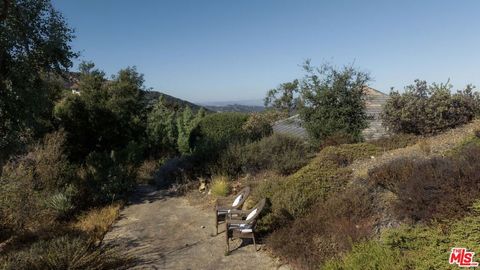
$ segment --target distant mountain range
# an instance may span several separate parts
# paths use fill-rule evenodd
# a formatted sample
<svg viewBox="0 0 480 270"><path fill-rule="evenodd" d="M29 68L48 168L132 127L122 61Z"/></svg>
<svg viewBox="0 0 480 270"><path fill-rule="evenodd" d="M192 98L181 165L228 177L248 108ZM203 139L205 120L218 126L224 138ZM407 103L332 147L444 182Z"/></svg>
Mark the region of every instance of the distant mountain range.
<svg viewBox="0 0 480 270"><path fill-rule="evenodd" d="M167 106L176 110L188 106L194 111L198 111L201 107L208 111L214 111L216 110L211 110L204 106L198 105L188 101L178 98L172 96L161 92L155 91L144 91L144 96L143 94L144 101L146 106L149 107L153 106L158 99L162 97L165 99L165 102Z"/></svg>
<svg viewBox="0 0 480 270"><path fill-rule="evenodd" d="M248 106L263 107L264 105L264 103L262 99L252 99L250 100L246 100L226 101L216 101L208 102L210 101L204 102L198 102L198 104L205 106L220 106L239 105Z"/></svg>
<svg viewBox="0 0 480 270"><path fill-rule="evenodd" d="M231 101L224 101L210 102L206 102L198 103L203 106L213 111L220 112L260 112L264 110L263 101L259 99L257 100L253 100Z"/></svg>
<svg viewBox="0 0 480 270"><path fill-rule="evenodd" d="M216 106L209 106L205 105L204 107L205 107L212 111L221 112L260 112L262 111L266 108L262 106L252 106L236 104L230 104L232 105Z"/></svg>
<svg viewBox="0 0 480 270"><path fill-rule="evenodd" d="M180 99L164 93L156 91L145 91L144 96L145 102L147 107L152 106L159 98L163 96L168 106L176 110L182 107L189 106L192 110L196 111L203 107L205 110L213 112L246 112L244 113L253 112L261 112L266 108L255 104L261 104L262 100L255 100L223 102L205 102L200 104L196 104L185 100Z"/></svg>

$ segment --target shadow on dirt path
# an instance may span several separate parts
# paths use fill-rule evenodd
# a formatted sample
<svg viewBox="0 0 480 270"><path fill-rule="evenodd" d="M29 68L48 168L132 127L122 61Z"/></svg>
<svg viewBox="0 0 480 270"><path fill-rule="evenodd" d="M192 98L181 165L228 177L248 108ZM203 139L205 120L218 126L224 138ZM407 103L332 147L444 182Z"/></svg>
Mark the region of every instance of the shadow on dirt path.
<svg viewBox="0 0 480 270"><path fill-rule="evenodd" d="M140 186L132 197L128 206L123 209L120 218L109 233L105 236L104 243L118 245L137 258L138 262L134 269L279 269L276 262L263 251L255 252L253 246L249 244L245 245L239 240L234 241L230 248L235 249L229 256L225 256L225 233L213 237L214 227L213 228L214 213L189 204L186 198L169 196L165 190L156 190L150 186ZM281 269L288 269L284 265Z"/></svg>

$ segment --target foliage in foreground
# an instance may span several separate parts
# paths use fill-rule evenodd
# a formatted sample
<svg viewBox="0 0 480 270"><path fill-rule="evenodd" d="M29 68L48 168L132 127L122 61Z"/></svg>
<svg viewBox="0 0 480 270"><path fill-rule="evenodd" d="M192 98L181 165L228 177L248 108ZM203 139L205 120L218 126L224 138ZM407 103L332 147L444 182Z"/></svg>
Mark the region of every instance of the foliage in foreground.
<svg viewBox="0 0 480 270"><path fill-rule="evenodd" d="M457 267L448 264L449 255L453 247L464 247L471 251L477 251L480 247L480 237L477 230L480 226L480 220L479 216L480 204L477 202L473 204L471 216L456 220L447 220L443 222L433 224L429 226L423 225L410 226L404 225L398 228L390 229L383 232L379 240L374 239L364 243L356 244L350 252L346 253L343 257L329 261L324 268L329 269L415 269L423 270L434 269L454 269Z"/></svg>
<svg viewBox="0 0 480 270"><path fill-rule="evenodd" d="M287 225L278 226L267 241L274 252L300 268L314 268L342 253L348 252L353 247L354 253L343 262L333 261L328 263L328 269L390 269L384 267L392 261L401 266L408 265L407 269L446 269L438 264L447 262L449 249L459 243L475 250L479 248L475 241L477 236L473 236L479 221L476 218L478 211L472 213L470 207L479 197L480 189L477 184L480 179L479 172L480 143L478 137L470 137L469 141L463 143L454 151L442 157L429 157L422 159L413 157L393 160L373 168L366 179L357 179L339 189L328 189L326 200L321 200L305 209L304 214ZM400 236L394 242L400 248L391 250L382 250L377 243L358 244L370 240L376 231L399 223L424 225L415 225L417 236ZM282 189L273 189L267 185L262 195L272 191L271 201L275 202ZM285 206L276 212L285 213L286 209L295 205L295 200L289 197ZM395 259L398 253L409 249L413 249L405 258ZM296 187L295 191L303 196L313 191ZM450 228L455 237L445 238L444 228ZM416 255L420 258L407 261L408 257ZM367 258L374 260L385 260L370 263ZM402 230L392 230L406 235ZM273 204L272 208L278 207L278 202ZM465 236L460 235L461 230L465 231ZM320 194L320 190L316 190L317 198ZM457 218L463 222L454 222ZM435 223L435 219L443 222ZM424 233L426 227L428 235Z"/></svg>
<svg viewBox="0 0 480 270"><path fill-rule="evenodd" d="M80 237L64 236L48 240L40 240L24 250L10 253L4 256L0 257L0 268L8 270L34 270L53 269L57 270L68 269L76 269L80 270L87 269L101 270L114 269L126 269L132 265L133 259L120 252L116 249L111 247L106 247L94 248L87 240Z"/></svg>
<svg viewBox="0 0 480 270"><path fill-rule="evenodd" d="M381 149L371 144L365 143L354 144L326 147L308 164L292 175L285 178L275 179L261 183L254 193L254 197L258 199L264 197L269 199L271 203L271 212L264 216L259 223L259 227L263 230L270 231L278 228L286 220L297 218L309 213L310 209L315 203L323 201L331 194L338 190L342 190L350 178L351 174L351 170L346 167L355 160L366 158L381 153Z"/></svg>

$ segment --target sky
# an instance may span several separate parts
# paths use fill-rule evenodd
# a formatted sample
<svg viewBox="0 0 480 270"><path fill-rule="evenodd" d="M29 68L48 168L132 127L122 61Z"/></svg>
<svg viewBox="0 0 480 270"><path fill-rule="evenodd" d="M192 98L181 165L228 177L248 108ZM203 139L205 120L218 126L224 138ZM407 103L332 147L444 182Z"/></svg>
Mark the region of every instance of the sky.
<svg viewBox="0 0 480 270"><path fill-rule="evenodd" d="M129 0L52 0L56 9L62 12L69 25L75 29L76 37L72 45L82 55L74 62L91 61L108 74L115 74L119 69L134 65L144 75L145 86L192 102L233 101L263 99L267 90L304 75L300 66L306 59L311 59L313 65L318 65L327 62L339 67L352 64L361 70L370 73L373 79L370 86L388 94L392 86L400 90L418 78L433 82L445 82L449 80L457 90L470 83L480 86L480 1L402 0L362 1L244 0L240 1L150 0L133 1Z"/></svg>

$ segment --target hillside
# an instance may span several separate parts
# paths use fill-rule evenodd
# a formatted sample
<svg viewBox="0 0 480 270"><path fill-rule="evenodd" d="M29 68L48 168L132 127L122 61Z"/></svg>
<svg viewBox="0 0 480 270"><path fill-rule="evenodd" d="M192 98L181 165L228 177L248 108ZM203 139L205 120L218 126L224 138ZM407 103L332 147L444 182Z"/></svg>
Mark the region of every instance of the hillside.
<svg viewBox="0 0 480 270"><path fill-rule="evenodd" d="M262 220L261 225L274 230L267 242L276 255L301 268L309 269L327 262L327 269L369 269L368 260L351 262L357 258L375 253L373 260L375 265L389 265L390 256L396 257L400 265L397 269L414 269L407 266L425 265L425 269L448 269L438 258L447 258L454 241L473 250L477 249L479 244L469 245L479 239L466 234L457 234L463 230L477 230L471 224L479 225L480 220L468 219L478 208L479 181L480 121L476 121L428 138L402 135L370 142L326 147L308 164L294 174L281 181L266 181L258 187L259 197L268 197L272 203L272 212ZM276 230L277 224L293 218L293 222ZM344 260L328 261L340 254L347 254ZM401 238L410 240L400 246L397 241ZM437 240L438 230L442 230L442 239ZM363 240L368 240L367 246L362 246ZM378 243L378 235L383 237ZM354 250L349 254L353 244ZM308 252L308 257L302 256ZM382 267L374 269L388 269Z"/></svg>
<svg viewBox="0 0 480 270"><path fill-rule="evenodd" d="M201 106L200 106L191 102L177 98L167 94L156 91L143 91L143 101L147 108L153 106L153 105L159 98L163 97L165 100L168 106L175 110L179 108L180 107L184 107L188 106L194 111L196 111L202 108L203 108L208 111L213 111L205 107Z"/></svg>

